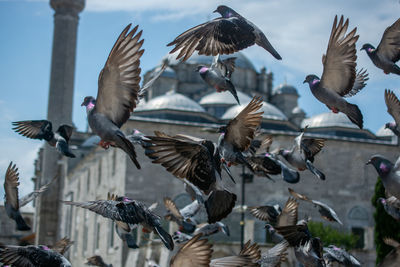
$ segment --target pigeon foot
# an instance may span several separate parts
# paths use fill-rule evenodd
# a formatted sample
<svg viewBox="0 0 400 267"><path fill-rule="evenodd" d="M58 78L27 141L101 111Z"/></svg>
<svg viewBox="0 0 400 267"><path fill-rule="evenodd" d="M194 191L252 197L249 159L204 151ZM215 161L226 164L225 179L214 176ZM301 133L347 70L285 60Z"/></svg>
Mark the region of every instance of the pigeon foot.
<svg viewBox="0 0 400 267"><path fill-rule="evenodd" d="M111 143L109 142L107 142L103 140L101 140L98 145L105 149L108 149Z"/></svg>

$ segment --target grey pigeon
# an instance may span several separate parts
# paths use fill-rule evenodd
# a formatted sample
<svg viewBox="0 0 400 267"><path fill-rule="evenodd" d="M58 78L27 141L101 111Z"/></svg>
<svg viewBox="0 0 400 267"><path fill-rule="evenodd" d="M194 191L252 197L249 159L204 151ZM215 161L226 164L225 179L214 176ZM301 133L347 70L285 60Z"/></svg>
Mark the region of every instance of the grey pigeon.
<svg viewBox="0 0 400 267"><path fill-rule="evenodd" d="M267 223L265 226L266 231L268 232L269 238L269 239L272 243L277 244L283 241L285 241L284 240L283 236L278 233L277 232L273 226Z"/></svg>
<svg viewBox="0 0 400 267"><path fill-rule="evenodd" d="M400 243L397 241L391 238L384 238L383 240L385 244L393 247L394 249L387 254L383 260L378 266L379 267L397 267L399 266L400 258Z"/></svg>
<svg viewBox="0 0 400 267"><path fill-rule="evenodd" d="M289 188L288 189L290 194L294 197L301 200L307 201L311 203L316 207L317 207L321 217L328 221L332 222L334 221L342 225L344 225L343 224L339 218L334 210L326 204L319 201L313 200L309 198L302 194L296 193L293 189Z"/></svg>
<svg viewBox="0 0 400 267"><path fill-rule="evenodd" d="M262 256L258 263L259 263L261 267L280 267L282 262L286 261L287 252L286 251L289 245L287 241L283 241L277 244L266 252L266 253L262 254Z"/></svg>
<svg viewBox="0 0 400 267"><path fill-rule="evenodd" d="M262 31L255 25L227 6L221 5L213 12L217 12L222 16L215 19L196 26L182 33L166 46L176 45L170 53L180 50L177 59L183 57L184 62L192 55L194 51L198 51L198 55L211 55L215 56L218 54L230 54L256 44L262 47L272 54L277 59L283 59L272 46Z"/></svg>
<svg viewBox="0 0 400 267"><path fill-rule="evenodd" d="M46 247L41 245L37 246L29 245L31 246L20 246L4 245L0 245L0 262L5 265L18 266L52 267L72 267L71 263L63 256L59 253Z"/></svg>
<svg viewBox="0 0 400 267"><path fill-rule="evenodd" d="M329 245L328 247L324 247L323 249L325 253L324 253L323 257L326 263L329 264L332 262L337 262L342 265L348 267L360 267L362 266L360 262L353 256L350 253L343 249L335 246L336 245Z"/></svg>
<svg viewBox="0 0 400 267"><path fill-rule="evenodd" d="M400 102L398 98L396 96L393 91L387 90L385 90L385 101L387 108L387 112L394 118L394 122L388 123L385 124L385 128L389 128L393 133L399 137L400 137Z"/></svg>
<svg viewBox="0 0 400 267"><path fill-rule="evenodd" d="M181 209L178 208L173 200L165 196L164 201L164 205L168 212L164 217L167 220L176 222L179 226L179 230L189 234L193 233L196 227L194 222L192 221L192 217L200 210L201 204L196 200Z"/></svg>
<svg viewBox="0 0 400 267"><path fill-rule="evenodd" d="M362 46L361 50L365 50L367 54L374 64L378 68L382 69L385 74L393 73L399 75L400 75L400 67L395 63L400 60L400 17L396 22L386 29L379 44L377 48L368 43Z"/></svg>
<svg viewBox="0 0 400 267"><path fill-rule="evenodd" d="M62 201L66 204L88 209L114 221L124 230L129 231L134 225L141 224L144 231L150 232L152 231L156 233L164 244L169 250L173 250L174 245L172 238L162 227L160 217L151 211L141 202L124 197L115 196L114 200L99 200L84 202Z"/></svg>
<svg viewBox="0 0 400 267"><path fill-rule="evenodd" d="M155 132L157 136L145 136L149 139L144 146L146 155L153 160L152 163L161 164L168 171L180 179L186 179L201 190L204 195L208 196L204 204L206 208L209 223L213 223L221 220L230 214L235 204L237 198L235 194L228 191L221 182L221 159L216 145L211 141L186 135L169 136L163 133Z"/></svg>
<svg viewBox="0 0 400 267"><path fill-rule="evenodd" d="M140 67L140 58L144 51L141 47L144 40L140 40L143 31L135 34L139 26L134 27L128 34L131 24L129 24L121 33L113 47L109 55L104 67L100 73L98 81L98 89L97 100L90 96L86 97L81 105L86 107L88 122L93 132L101 138L100 144L103 148L107 148L111 145L120 148L126 152L139 170L140 165L136 158L136 153L133 145L119 128L129 119L131 113L136 106L143 93L139 85L141 68Z"/></svg>
<svg viewBox="0 0 400 267"><path fill-rule="evenodd" d="M228 168L233 164L245 164L249 169L253 168L245 158L243 153L249 149L252 140L254 139L256 131L260 127L263 112L256 112L263 106L261 97L253 97L250 103L234 118L229 121L227 125L222 126L219 128L220 136L218 140L218 150L221 156L221 161L227 163Z"/></svg>
<svg viewBox="0 0 400 267"><path fill-rule="evenodd" d="M181 244L186 242L192 238L194 236L178 231L176 231L172 236L173 239L175 243Z"/></svg>
<svg viewBox="0 0 400 267"><path fill-rule="evenodd" d="M380 155L375 155L365 164L372 164L376 170L379 176L382 180L384 186L387 192L392 195L398 199L400 199L400 157L399 157L394 165L391 161Z"/></svg>
<svg viewBox="0 0 400 267"><path fill-rule="evenodd" d="M207 223L199 225L194 232L193 235L201 234L204 237L219 233L220 232L224 233L226 236L230 236L230 232L228 226L221 222L218 222L210 224ZM173 236L174 241L178 243L182 243L192 238L192 236L181 232L180 231L176 231Z"/></svg>
<svg viewBox="0 0 400 267"><path fill-rule="evenodd" d="M143 133L136 129L132 130L131 134L125 137L133 144L138 145L143 145L146 140L145 135Z"/></svg>
<svg viewBox="0 0 400 267"><path fill-rule="evenodd" d="M199 189L199 188L194 185L190 182L185 179L183 179L184 184L184 188L187 193L189 194L192 200L192 201L197 200L198 203L204 204L205 200L204 200L202 192Z"/></svg>
<svg viewBox="0 0 400 267"><path fill-rule="evenodd" d="M95 255L88 258L85 264L87 265L103 267L113 267L113 265L111 264L106 264L102 258L102 257L98 255Z"/></svg>
<svg viewBox="0 0 400 267"><path fill-rule="evenodd" d="M325 175L313 165L315 155L320 152L324 145L325 139L308 138L304 138L305 129L309 126L306 126L303 132L298 136L294 139L294 143L291 149L287 150L283 149L279 150L279 154L289 163L300 171L307 169L313 173L317 177L322 180L325 180Z"/></svg>
<svg viewBox="0 0 400 267"><path fill-rule="evenodd" d="M16 226L17 230L22 231L29 231L31 228L27 225L20 212L19 209L20 208L18 196L19 176L18 169L15 164L11 162L8 167L5 175L4 188L5 193L4 200L5 209L8 217L12 219L16 222Z"/></svg>
<svg viewBox="0 0 400 267"><path fill-rule="evenodd" d="M200 73L201 78L210 86L214 88L219 92L229 91L234 97L240 106L240 102L235 88L233 84L230 79L235 67L235 61L236 57L231 57L224 60L220 60L218 55L213 58L213 64L209 67L203 65L199 65L196 70Z"/></svg>
<svg viewBox="0 0 400 267"><path fill-rule="evenodd" d="M384 198L379 198L377 203L381 203L383 206L386 212L395 219L395 220L400 221L400 200L393 196L390 197L386 199Z"/></svg>
<svg viewBox="0 0 400 267"><path fill-rule="evenodd" d="M53 177L53 178L50 182L40 187L39 189L35 190L28 194L24 196L19 199L19 207L22 207L26 205L30 202L34 200L36 198L42 193L46 191L53 182L54 181L58 178L58 175L57 175Z"/></svg>
<svg viewBox="0 0 400 267"><path fill-rule="evenodd" d="M47 120L29 120L27 121L21 121L13 122L12 125L14 126L13 130L18 133L28 138L42 140L46 140L49 145L54 147L63 155L68 157L75 158L75 155L71 151L68 143L73 131L73 127L65 124L59 126L58 130L54 133L52 129L52 123Z"/></svg>
<svg viewBox="0 0 400 267"><path fill-rule="evenodd" d="M313 74L306 77L303 83L308 83L312 93L318 100L326 105L332 112L336 113L341 112L347 115L348 118L362 130L363 124L363 116L357 105L350 104L343 98L348 95L352 95L361 90L365 84L364 80L368 77L361 70L356 76L356 48L355 44L359 37L356 33L356 28L346 35L345 34L347 30L349 21L343 22L343 17L342 15L337 26L337 16L335 16L332 30L326 54L322 56L322 61L324 68L321 79L317 76Z"/></svg>

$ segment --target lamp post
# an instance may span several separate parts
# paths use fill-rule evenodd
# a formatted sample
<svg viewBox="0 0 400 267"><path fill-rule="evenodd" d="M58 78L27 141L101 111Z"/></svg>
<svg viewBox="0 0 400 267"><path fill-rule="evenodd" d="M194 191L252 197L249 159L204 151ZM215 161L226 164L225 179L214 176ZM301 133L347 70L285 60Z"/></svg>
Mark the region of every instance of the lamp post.
<svg viewBox="0 0 400 267"><path fill-rule="evenodd" d="M241 240L240 238L241 249L243 249L244 244L244 240L245 220L245 184L247 183L251 183L253 180L253 175L249 173L246 173L246 170L244 165L242 165L242 172L241 177L242 175L241 192L241 218L240 222L241 230Z"/></svg>

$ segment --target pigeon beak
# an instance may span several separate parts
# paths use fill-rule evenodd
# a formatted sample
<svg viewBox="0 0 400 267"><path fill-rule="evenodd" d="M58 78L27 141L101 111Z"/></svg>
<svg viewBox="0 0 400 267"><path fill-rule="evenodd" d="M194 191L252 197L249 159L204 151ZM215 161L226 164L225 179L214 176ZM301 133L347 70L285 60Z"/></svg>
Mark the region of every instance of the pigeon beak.
<svg viewBox="0 0 400 267"><path fill-rule="evenodd" d="M85 106L85 102L82 102L81 106Z"/></svg>
<svg viewBox="0 0 400 267"><path fill-rule="evenodd" d="M307 82L305 79L303 82L303 84Z"/></svg>
<svg viewBox="0 0 400 267"><path fill-rule="evenodd" d="M215 13L219 11L217 9L212 12Z"/></svg>

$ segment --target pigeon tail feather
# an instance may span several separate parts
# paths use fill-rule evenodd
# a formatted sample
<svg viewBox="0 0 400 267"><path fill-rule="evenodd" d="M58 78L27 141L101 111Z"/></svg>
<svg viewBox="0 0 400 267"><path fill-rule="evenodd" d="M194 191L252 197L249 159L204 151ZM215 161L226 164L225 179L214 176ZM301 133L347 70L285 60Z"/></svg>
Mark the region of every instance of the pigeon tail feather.
<svg viewBox="0 0 400 267"><path fill-rule="evenodd" d="M206 202L204 203L207 213L208 219L208 223L214 223L223 219L229 215L232 211L236 201L237 197L235 194L230 192L226 190L215 190L217 191L212 191Z"/></svg>
<svg viewBox="0 0 400 267"><path fill-rule="evenodd" d="M22 214L18 214L18 215L15 220L17 225L17 230L22 231L28 231L32 229L27 225L25 221L21 215Z"/></svg>
<svg viewBox="0 0 400 267"><path fill-rule="evenodd" d="M393 66L394 72L392 72L398 75L400 75L400 67L398 65L394 64L394 68Z"/></svg>
<svg viewBox="0 0 400 267"><path fill-rule="evenodd" d="M273 47L264 34L261 34L260 39L260 41L256 41L257 44L262 47L273 55L276 59L281 60L282 60L282 58L279 54Z"/></svg>
<svg viewBox="0 0 400 267"><path fill-rule="evenodd" d="M117 133L118 138L117 141L117 145L128 154L130 158L137 168L137 169L141 169L141 167L138 161L137 162L136 153L133 144L126 138L122 135L124 134Z"/></svg>
<svg viewBox="0 0 400 267"><path fill-rule="evenodd" d="M325 180L325 175L314 166L311 161L307 160L306 163L307 168L315 175L321 180Z"/></svg>
<svg viewBox="0 0 400 267"><path fill-rule="evenodd" d="M363 128L363 116L360 110L357 105L348 103L345 111L343 111L351 121L355 124L361 129Z"/></svg>
<svg viewBox="0 0 400 267"><path fill-rule="evenodd" d="M240 103L236 90L234 86L230 80L226 80L226 82L228 86L228 90L234 97L238 104L239 106L240 104Z"/></svg>
<svg viewBox="0 0 400 267"><path fill-rule="evenodd" d="M170 234L164 230L161 226L157 225L154 228L156 232L159 236L162 241L167 248L168 249L172 251L174 247L174 243L172 238Z"/></svg>

